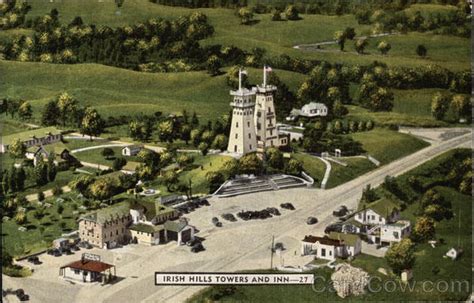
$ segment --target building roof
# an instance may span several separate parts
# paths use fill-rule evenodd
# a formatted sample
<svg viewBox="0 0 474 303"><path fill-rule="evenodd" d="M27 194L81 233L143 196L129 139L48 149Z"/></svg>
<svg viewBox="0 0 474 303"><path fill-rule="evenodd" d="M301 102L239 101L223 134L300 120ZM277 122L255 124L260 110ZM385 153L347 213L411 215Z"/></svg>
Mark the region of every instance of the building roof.
<svg viewBox="0 0 474 303"><path fill-rule="evenodd" d="M144 199L139 199L135 200L129 200L131 210L132 209L138 209L143 211L145 216L148 221L150 221L157 216L160 215L167 213L172 213L176 212L176 210L170 207L165 206L160 203L156 201Z"/></svg>
<svg viewBox="0 0 474 303"><path fill-rule="evenodd" d="M326 105L322 103L311 102L309 103L304 105L302 108L303 109L311 110L312 109L319 109L323 110L323 109L327 110L327 106Z"/></svg>
<svg viewBox="0 0 474 303"><path fill-rule="evenodd" d="M103 224L111 220L129 215L130 205L131 204L127 201L121 202L111 206L97 210L93 212L87 213L81 216L79 220L86 220L98 223L99 224Z"/></svg>
<svg viewBox="0 0 474 303"><path fill-rule="evenodd" d="M372 203L365 207L366 209L370 209L379 215L385 217L383 218L387 218L394 210L400 210L400 206L394 201L388 198L384 197Z"/></svg>
<svg viewBox="0 0 474 303"><path fill-rule="evenodd" d="M154 225L139 223L140 224L135 224L129 227L130 230L134 230L136 231L150 233L159 232L159 231L164 229L163 225Z"/></svg>
<svg viewBox="0 0 474 303"><path fill-rule="evenodd" d="M44 128L40 128L26 131L5 136L2 137L2 143L3 145L7 145L11 144L14 140L19 139L22 141L25 141L32 138L33 136L37 138L41 138L47 136L50 132L52 135L56 135L61 134L61 131L57 129L54 127L46 127Z"/></svg>
<svg viewBox="0 0 474 303"><path fill-rule="evenodd" d="M41 149L45 151L49 154L49 153L53 152L57 155L60 155L63 151L68 150L66 145L62 142L55 142L57 143L42 145L37 145L27 148L27 152L35 153L39 151Z"/></svg>
<svg viewBox="0 0 474 303"><path fill-rule="evenodd" d="M90 260L79 260L74 262L73 262L63 266L60 268L65 268L69 267L70 268L88 271L93 272L102 272L110 268L114 267L114 265L98 261Z"/></svg>
<svg viewBox="0 0 474 303"><path fill-rule="evenodd" d="M168 231L178 232L185 228L188 224L187 222L183 220L178 220L180 221L166 221L164 224L164 228Z"/></svg>
<svg viewBox="0 0 474 303"><path fill-rule="evenodd" d="M321 237L309 235L306 235L302 241L304 242L313 243L319 242L320 243L324 245L341 246L342 244L340 240L338 240L332 239L327 236Z"/></svg>
<svg viewBox="0 0 474 303"><path fill-rule="evenodd" d="M360 239L358 235L345 233L334 232L330 232L328 236L332 239L343 241L345 245L354 246L355 246L358 241L360 241Z"/></svg>
<svg viewBox="0 0 474 303"><path fill-rule="evenodd" d="M145 147L143 145L135 144L133 145L131 145L123 147L122 149L141 149Z"/></svg>

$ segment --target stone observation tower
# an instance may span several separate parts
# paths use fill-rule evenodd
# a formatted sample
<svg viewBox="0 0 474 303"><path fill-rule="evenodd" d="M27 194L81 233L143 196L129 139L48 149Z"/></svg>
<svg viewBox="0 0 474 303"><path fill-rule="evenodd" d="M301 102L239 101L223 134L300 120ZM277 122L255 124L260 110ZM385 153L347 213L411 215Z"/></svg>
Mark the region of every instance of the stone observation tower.
<svg viewBox="0 0 474 303"><path fill-rule="evenodd" d="M259 85L255 88L256 92L255 121L257 141L258 151L263 152L266 148L276 146L274 147L279 147L279 136L276 127L276 118L273 94L277 89L277 87L272 85L267 85L267 73L272 71L271 67L264 66L263 71L263 85Z"/></svg>
<svg viewBox="0 0 474 303"><path fill-rule="evenodd" d="M255 90L250 90L246 88L242 88L242 75L248 72L239 69L239 88L235 91L230 91L230 93L233 97L233 102L230 103L233 109L232 114L232 121L227 152L241 155L257 151L257 140L255 130L254 117L255 103L253 98L255 94Z"/></svg>

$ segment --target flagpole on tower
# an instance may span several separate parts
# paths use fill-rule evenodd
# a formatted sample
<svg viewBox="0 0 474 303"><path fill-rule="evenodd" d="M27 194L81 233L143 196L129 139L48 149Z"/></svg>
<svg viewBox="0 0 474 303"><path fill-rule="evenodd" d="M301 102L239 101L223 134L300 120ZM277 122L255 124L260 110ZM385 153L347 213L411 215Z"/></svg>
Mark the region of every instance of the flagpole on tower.
<svg viewBox="0 0 474 303"><path fill-rule="evenodd" d="M241 91L242 85L242 69L239 69L239 91Z"/></svg>
<svg viewBox="0 0 474 303"><path fill-rule="evenodd" d="M264 65L263 70L263 87L266 87L266 65Z"/></svg>

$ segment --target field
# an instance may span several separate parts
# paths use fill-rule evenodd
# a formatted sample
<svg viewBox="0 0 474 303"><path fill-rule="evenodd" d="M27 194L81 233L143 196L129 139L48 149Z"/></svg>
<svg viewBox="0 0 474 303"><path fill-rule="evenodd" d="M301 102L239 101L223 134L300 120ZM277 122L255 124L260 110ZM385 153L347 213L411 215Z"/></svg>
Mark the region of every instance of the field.
<svg viewBox="0 0 474 303"><path fill-rule="evenodd" d="M409 135L382 128L377 128L371 131L355 133L349 135L355 140L361 143L364 150L370 155L379 161L383 164L386 164L394 160L415 152L416 151L424 147L428 146L428 143Z"/></svg>
<svg viewBox="0 0 474 303"><path fill-rule="evenodd" d="M166 73L143 73L122 69L94 64L87 64L67 65L0 61L0 69L4 75L0 90L12 97L21 98L31 101L35 118L39 116L44 105L62 91L66 91L78 99L81 104L94 106L104 116L127 114L131 115L140 113L149 114L159 111L166 113L179 113L184 109L191 113L195 110L204 121L228 113L231 99L224 75L211 77L204 72ZM300 74L284 71L275 71L282 80L296 90L296 84L305 77ZM249 69L250 80L260 82L261 72L254 69Z"/></svg>
<svg viewBox="0 0 474 303"><path fill-rule="evenodd" d="M361 56L352 53L300 51L292 47L299 44L308 44L331 40L335 31L344 29L350 26L356 29L357 34L362 35L370 33L371 26L359 25L352 15L337 16L315 15L301 15L302 19L298 21L287 21L275 22L271 21L270 14L263 14L255 15L256 23L250 26L241 25L233 9L213 8L192 9L177 7L164 6L151 3L147 0L129 0L125 1L118 15L116 4L112 1L106 1L100 2L92 0L77 2L72 1L50 2L38 0L29 1L33 9L27 17L41 16L47 13L53 8L58 8L61 22L69 22L76 16L81 16L85 23L115 27L141 22L150 18L176 18L182 15L186 15L197 10L207 14L210 23L215 27L215 34L203 42L207 44L235 45L248 50L257 47L266 48L268 55L278 55L285 54L296 57L324 60L334 62L346 62L352 64L368 64L375 60L383 61L390 65L411 66L422 66L433 60L438 64L454 70L463 70L469 68L470 50L468 39L456 38L445 36L436 36L429 34L416 34L400 37L392 37L392 51L388 56L372 55ZM428 45L429 59L418 59L413 50L420 41ZM443 6L426 6L428 11L445 11ZM416 9L424 10L425 5L418 5Z"/></svg>
<svg viewBox="0 0 474 303"><path fill-rule="evenodd" d="M340 160L348 164L346 167L332 162L331 164L332 168L331 172L326 188L332 188L345 183L358 177L376 168L376 166L366 159L362 158L341 158Z"/></svg>

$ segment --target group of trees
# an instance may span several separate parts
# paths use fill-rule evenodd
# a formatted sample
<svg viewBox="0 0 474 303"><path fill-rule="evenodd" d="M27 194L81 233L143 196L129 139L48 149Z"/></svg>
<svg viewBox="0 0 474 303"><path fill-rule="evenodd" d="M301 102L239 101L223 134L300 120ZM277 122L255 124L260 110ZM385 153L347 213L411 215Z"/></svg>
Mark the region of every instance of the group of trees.
<svg viewBox="0 0 474 303"><path fill-rule="evenodd" d="M30 102L21 99L7 98L2 98L0 105L0 114L4 113L12 118L17 116L20 120L25 121L32 119L33 111Z"/></svg>
<svg viewBox="0 0 474 303"><path fill-rule="evenodd" d="M16 0L3 1L5 2L0 3L0 29L3 30L14 28L24 25L26 18L27 13L31 10L31 6L26 2L18 3L17 5Z"/></svg>
<svg viewBox="0 0 474 303"><path fill-rule="evenodd" d="M342 135L342 132L337 134L333 132L333 125L328 130L329 122L326 126L323 122L317 122L313 124L307 124L304 131L304 140L301 142L303 147L307 152L318 153L334 151L336 149L341 149L344 156L349 156L358 155L364 152L361 144L349 137ZM341 121L336 121L337 126L342 125Z"/></svg>
<svg viewBox="0 0 474 303"><path fill-rule="evenodd" d="M422 14L420 11L410 12L404 10L382 9L358 9L355 14L359 24L372 24L374 33L397 31L403 33L410 31L431 31L437 34L455 35L468 38L470 35L470 21L468 18L470 11L469 2L461 0L459 1L453 1L457 8L448 10L447 11L428 14ZM405 1L404 8L409 2Z"/></svg>
<svg viewBox="0 0 474 303"><path fill-rule="evenodd" d="M212 34L214 30L212 26L208 24L206 16L199 12L170 21L162 19L153 19L131 26L112 28L105 26L85 25L80 17L76 17L72 22L62 26L58 20L58 11L54 8L49 14L35 19L31 25L34 31L33 38L21 36L6 44L3 52L6 59L25 61L36 61L62 63L89 62L94 62L128 68L138 69L138 65L150 62L161 63L174 60L182 59L188 62L199 64L204 56L209 57L209 49L200 47L198 41Z"/></svg>
<svg viewBox="0 0 474 303"><path fill-rule="evenodd" d="M336 67L324 62L317 66L310 72L309 76L302 84L298 90L297 95L301 105L311 101L317 100L317 102L325 104L328 107L329 115L334 116L334 107L350 103L351 99L349 93L349 86L352 76L348 70Z"/></svg>
<svg viewBox="0 0 474 303"><path fill-rule="evenodd" d="M73 180L68 184L71 189L76 191L83 195L86 198L90 199L94 199L101 202L108 200L113 196L130 188L134 188L138 180L136 176L127 174L121 174L118 179L107 177L102 177L96 178L88 175L84 175L80 176Z"/></svg>
<svg viewBox="0 0 474 303"><path fill-rule="evenodd" d="M471 118L471 102L468 96L460 94L448 94L439 92L433 95L431 103L431 112L434 118L438 120L444 120L446 117L449 111L453 114L457 121L462 118L470 120Z"/></svg>

